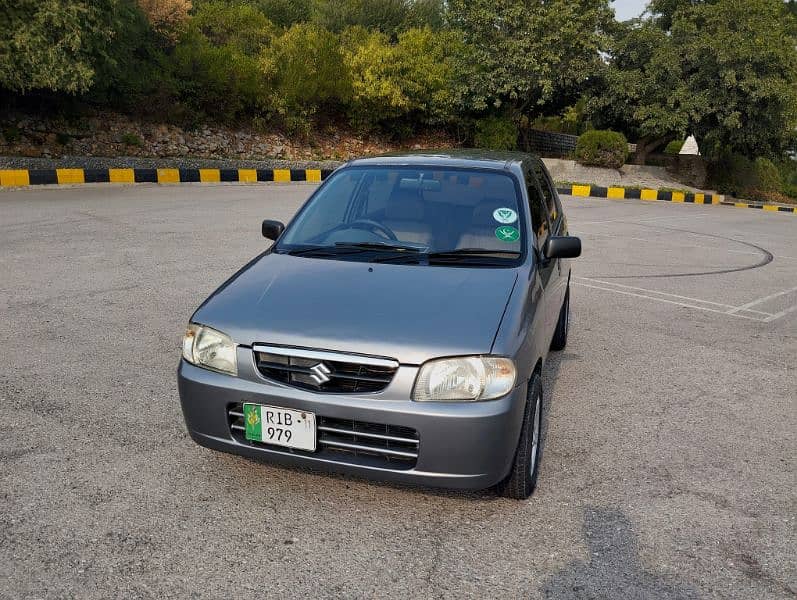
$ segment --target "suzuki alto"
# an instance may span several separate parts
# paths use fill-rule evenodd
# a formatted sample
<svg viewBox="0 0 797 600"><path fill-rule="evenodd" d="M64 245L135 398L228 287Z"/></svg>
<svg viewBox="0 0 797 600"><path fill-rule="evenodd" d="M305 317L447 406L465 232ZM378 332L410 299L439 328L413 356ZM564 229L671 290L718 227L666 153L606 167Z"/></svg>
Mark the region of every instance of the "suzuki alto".
<svg viewBox="0 0 797 600"><path fill-rule="evenodd" d="M518 153L452 151L355 159L335 171L319 186L287 226L272 220L262 222L262 235L275 242L216 290L193 314L184 337L178 379L181 404L190 437L201 446L273 462L359 475L382 480L454 488L480 489L494 486L501 495L522 499L533 493L540 465L541 417L545 400L541 375L549 351L565 348L569 328L571 259L581 255L581 240L570 235L559 197L544 164L534 156Z"/></svg>

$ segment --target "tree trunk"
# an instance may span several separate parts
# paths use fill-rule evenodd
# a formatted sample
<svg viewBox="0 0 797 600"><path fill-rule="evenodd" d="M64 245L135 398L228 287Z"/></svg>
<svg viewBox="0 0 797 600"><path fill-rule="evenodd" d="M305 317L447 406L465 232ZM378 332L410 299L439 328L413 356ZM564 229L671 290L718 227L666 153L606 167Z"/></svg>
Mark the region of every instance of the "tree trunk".
<svg viewBox="0 0 797 600"><path fill-rule="evenodd" d="M644 165L649 154L670 141L675 137L671 135L656 138L644 137L637 142L636 151L632 157L631 164Z"/></svg>

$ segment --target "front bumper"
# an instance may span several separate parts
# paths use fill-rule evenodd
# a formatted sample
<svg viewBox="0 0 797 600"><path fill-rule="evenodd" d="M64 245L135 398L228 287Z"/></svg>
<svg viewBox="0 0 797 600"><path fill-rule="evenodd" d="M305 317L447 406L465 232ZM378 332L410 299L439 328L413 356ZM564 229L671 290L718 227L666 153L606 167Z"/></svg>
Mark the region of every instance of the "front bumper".
<svg viewBox="0 0 797 600"><path fill-rule="evenodd" d="M372 479L448 488L481 489L495 485L508 474L519 437L526 396L526 385L518 386L509 395L494 401L470 403L423 403L397 399L390 394L373 394L366 396L318 394L268 381L229 376L200 368L181 360L177 374L182 408L189 433L194 441L205 447L281 464L299 466L367 477ZM323 417L411 428L417 431L419 440L417 462L410 468L393 468L389 465L379 466L354 454L340 454L292 452L287 449L250 443L231 432L228 414L230 407L243 401L308 411ZM395 377L405 383L413 381L416 367L401 367Z"/></svg>

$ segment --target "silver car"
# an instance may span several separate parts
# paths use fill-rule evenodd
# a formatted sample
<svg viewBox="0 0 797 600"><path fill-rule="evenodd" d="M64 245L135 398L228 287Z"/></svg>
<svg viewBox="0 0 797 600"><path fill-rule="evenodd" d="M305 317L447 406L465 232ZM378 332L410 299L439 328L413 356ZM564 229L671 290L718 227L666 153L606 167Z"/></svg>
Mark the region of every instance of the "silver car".
<svg viewBox="0 0 797 600"><path fill-rule="evenodd" d="M540 425L544 396L540 377L549 349L564 349L568 335L570 260L581 253L580 239L568 236L567 222L555 188L542 162L529 154L474 151L399 155L354 160L335 171L313 194L286 227L275 221L263 221L263 235L276 242L223 284L194 312L185 335L178 375L180 397L188 431L198 445L278 463L360 475L377 479L451 488L479 489L494 486L504 496L526 499L535 488L540 459Z"/></svg>

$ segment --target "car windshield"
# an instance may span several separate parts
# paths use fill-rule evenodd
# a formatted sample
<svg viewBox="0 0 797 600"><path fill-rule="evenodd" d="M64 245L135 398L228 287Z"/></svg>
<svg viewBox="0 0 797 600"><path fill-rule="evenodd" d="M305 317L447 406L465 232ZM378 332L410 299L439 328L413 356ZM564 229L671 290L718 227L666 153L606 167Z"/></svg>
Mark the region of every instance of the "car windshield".
<svg viewBox="0 0 797 600"><path fill-rule="evenodd" d="M340 258L366 254L373 260L385 259L380 254L400 252L438 258L452 258L444 255L469 256L471 262L488 256L515 260L521 255L524 244L523 214L515 179L507 173L479 170L391 167L351 167L336 172L299 214L283 235L276 249L280 252Z"/></svg>

